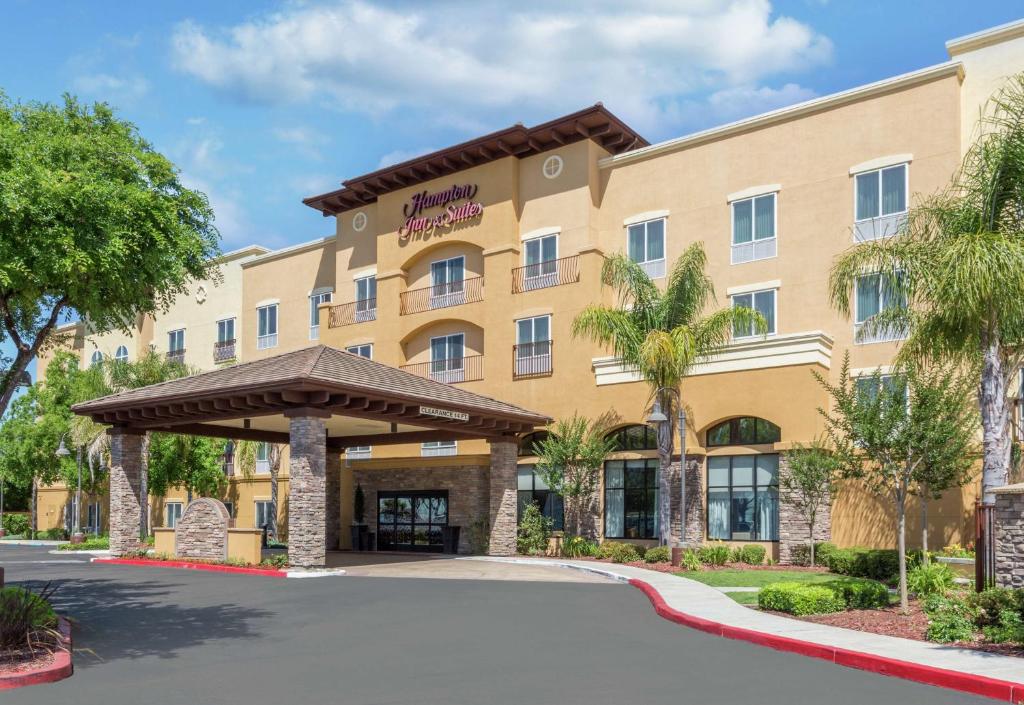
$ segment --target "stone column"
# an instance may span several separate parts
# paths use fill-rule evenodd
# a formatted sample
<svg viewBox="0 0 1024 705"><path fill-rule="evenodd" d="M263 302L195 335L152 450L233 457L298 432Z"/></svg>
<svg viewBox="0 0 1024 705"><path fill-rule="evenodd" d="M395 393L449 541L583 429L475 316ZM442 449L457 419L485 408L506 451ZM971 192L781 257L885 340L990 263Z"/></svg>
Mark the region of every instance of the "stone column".
<svg viewBox="0 0 1024 705"><path fill-rule="evenodd" d="M516 554L517 510L517 443L510 441L490 441L489 513L490 534L489 541L489 555L506 556Z"/></svg>
<svg viewBox="0 0 1024 705"><path fill-rule="evenodd" d="M109 511L109 537L111 556L120 557L138 549L140 540L142 502L141 497L141 475L145 468L144 449L145 432L116 426L109 429L111 462L109 473L110 506Z"/></svg>
<svg viewBox="0 0 1024 705"><path fill-rule="evenodd" d="M998 587L1013 588L1024 588L1024 483L995 489L994 529L995 581Z"/></svg>
<svg viewBox="0 0 1024 705"><path fill-rule="evenodd" d="M782 480L789 474L788 456L783 452L779 457L780 494L779 499L779 564L792 564L794 560L794 550L801 546L808 547L810 540L810 526L803 513L796 505L799 497L785 490ZM814 543L829 541L831 537L831 497L819 509L815 521Z"/></svg>
<svg viewBox="0 0 1024 705"><path fill-rule="evenodd" d="M331 413L310 407L286 410L285 415L290 421L289 505L288 516L288 557L291 565L301 567L324 567L326 560L326 436L324 419L329 417Z"/></svg>
<svg viewBox="0 0 1024 705"><path fill-rule="evenodd" d="M326 490L325 529L326 550L336 550L340 549L341 485L342 459L340 451L328 448L326 456L326 471L325 484Z"/></svg>
<svg viewBox="0 0 1024 705"><path fill-rule="evenodd" d="M685 459L685 495L686 509L685 529L683 539L683 545L689 547L698 547L704 543L706 530L704 484L704 456L696 455L687 455Z"/></svg>

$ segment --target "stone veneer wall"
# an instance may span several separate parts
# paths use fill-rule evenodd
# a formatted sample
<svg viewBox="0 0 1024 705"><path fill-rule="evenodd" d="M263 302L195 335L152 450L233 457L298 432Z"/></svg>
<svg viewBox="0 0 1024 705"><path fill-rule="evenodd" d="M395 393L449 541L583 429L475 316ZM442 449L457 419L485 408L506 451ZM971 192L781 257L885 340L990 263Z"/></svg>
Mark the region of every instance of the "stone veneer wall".
<svg viewBox="0 0 1024 705"><path fill-rule="evenodd" d="M192 501L184 510L175 528L175 557L224 561L228 556L228 527L230 516L225 505L219 500L212 498L200 498Z"/></svg>
<svg viewBox="0 0 1024 705"><path fill-rule="evenodd" d="M325 527L325 538L327 550L339 550L341 531L340 526L341 504L341 471L342 463L341 454L335 450L328 450L326 458L325 483L326 498Z"/></svg>
<svg viewBox="0 0 1024 705"><path fill-rule="evenodd" d="M792 564L794 548L809 545L809 523L793 503L793 495L784 488L782 479L790 472L786 453L780 453L779 459L780 498L779 505L779 563L784 564ZM831 540L831 503L829 499L819 510L815 523L814 542L819 542Z"/></svg>
<svg viewBox="0 0 1024 705"><path fill-rule="evenodd" d="M489 484L489 507L490 529L489 555L504 556L517 554L517 457L518 445L513 442L490 442L490 454L491 462Z"/></svg>
<svg viewBox="0 0 1024 705"><path fill-rule="evenodd" d="M291 565L302 567L323 567L326 561L326 513L327 509L326 490L326 437L324 419L316 416L297 416L290 417L289 503L288 508L288 557Z"/></svg>
<svg viewBox="0 0 1024 705"><path fill-rule="evenodd" d="M686 513L685 534L682 542L684 546L697 547L704 543L706 533L704 481L705 456L690 455L686 456L685 479Z"/></svg>
<svg viewBox="0 0 1024 705"><path fill-rule="evenodd" d="M994 526L995 556L995 581L998 587L1015 588L1024 588L1024 484L996 489Z"/></svg>
<svg viewBox="0 0 1024 705"><path fill-rule="evenodd" d="M362 486L366 501L366 519L371 531L377 531L378 491L426 490L447 490L449 494L448 523L453 526L460 526L459 553L470 553L469 532L471 523L481 519L487 520L489 512L489 492L490 468L483 465L438 466L389 468L367 468L353 467L353 486Z"/></svg>
<svg viewBox="0 0 1024 705"><path fill-rule="evenodd" d="M141 516L140 487L144 461L143 446L145 434L135 431L129 431L122 428L114 427L109 429L111 462L109 474L110 509L109 528L110 550L113 557L122 556L131 551L137 550L140 542Z"/></svg>

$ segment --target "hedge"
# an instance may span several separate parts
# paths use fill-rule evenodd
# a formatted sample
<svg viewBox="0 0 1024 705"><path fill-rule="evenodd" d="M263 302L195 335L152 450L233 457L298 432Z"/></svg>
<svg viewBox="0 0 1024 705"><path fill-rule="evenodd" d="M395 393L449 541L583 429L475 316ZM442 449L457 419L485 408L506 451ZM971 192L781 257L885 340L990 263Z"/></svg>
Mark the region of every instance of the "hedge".
<svg viewBox="0 0 1024 705"><path fill-rule="evenodd" d="M823 560L831 572L847 576L866 578L887 582L893 580L899 572L898 552L894 549L843 548L835 549L827 553L827 561ZM908 552L908 570L920 563L920 551Z"/></svg>
<svg viewBox="0 0 1024 705"><path fill-rule="evenodd" d="M825 583L813 584L793 582L771 583L762 588L758 595L759 608L784 612L798 616L829 613L843 611L847 609L871 609L887 606L889 602L889 594L886 586L876 581L863 579L844 579Z"/></svg>

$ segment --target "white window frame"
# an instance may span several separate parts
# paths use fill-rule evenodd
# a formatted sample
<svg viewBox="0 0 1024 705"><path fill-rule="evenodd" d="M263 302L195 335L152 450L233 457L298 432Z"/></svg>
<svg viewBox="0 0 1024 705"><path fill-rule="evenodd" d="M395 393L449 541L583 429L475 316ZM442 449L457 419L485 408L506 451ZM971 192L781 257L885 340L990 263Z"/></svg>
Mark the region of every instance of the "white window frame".
<svg viewBox="0 0 1024 705"><path fill-rule="evenodd" d="M886 274L882 272L863 272L855 278L853 294L854 298L854 323L853 328L854 344L861 345L899 341L906 338L906 333L898 331L877 331L873 338L864 338L858 335L867 318L862 319L859 309L859 291L861 279L871 276L879 276L879 288L878 293L879 301L878 308L880 313L888 308L882 301L883 293L881 286L882 277ZM895 276L901 276L903 271L896 271Z"/></svg>
<svg viewBox="0 0 1024 705"><path fill-rule="evenodd" d="M732 340L737 341L747 340L755 338L768 337L777 335L779 327L778 310L778 295L779 287L767 287L763 288L737 291L729 295L730 301L730 306L736 307L735 298L743 296L751 296L751 308L755 311L754 302L754 297L758 294L772 292L773 312L773 320L774 330L769 331L763 335L753 331L753 327L750 334L737 336L733 333Z"/></svg>
<svg viewBox="0 0 1024 705"><path fill-rule="evenodd" d="M266 442L258 442L256 447L255 458L255 472L261 474L270 474L269 450L270 444Z"/></svg>
<svg viewBox="0 0 1024 705"><path fill-rule="evenodd" d="M528 290L548 287L557 284L559 264L559 232L554 232L529 238L522 241L524 274L523 289ZM528 261L528 249L532 243L536 243L540 257L543 257L543 245L545 239L553 239L555 244L555 258L548 260L540 259L531 265Z"/></svg>
<svg viewBox="0 0 1024 705"><path fill-rule="evenodd" d="M433 380L449 384L465 381L466 369L466 336L464 332L455 332L444 335L431 337L429 342L431 359L429 365L429 377ZM434 340L446 339L445 348L447 352L450 347L448 340L461 335L463 353L461 358L452 358L446 353L444 370L435 371L434 363L439 361L433 358L434 346ZM459 360L458 367L452 367L452 360Z"/></svg>
<svg viewBox="0 0 1024 705"><path fill-rule="evenodd" d="M182 515L183 509L183 503L179 501L167 502L165 505L165 528L175 528Z"/></svg>
<svg viewBox="0 0 1024 705"><path fill-rule="evenodd" d="M443 308L466 303L466 258L464 254L433 261L430 265L430 309ZM445 263L447 272L450 263L458 260L462 260L462 280L451 280L446 277L445 282L439 284L434 282L434 266L441 263ZM439 294L438 287L443 287ZM458 287L453 286L457 283Z"/></svg>
<svg viewBox="0 0 1024 705"><path fill-rule="evenodd" d="M257 335L257 349L267 349L276 347L278 343L279 317L279 303L272 303L257 307L257 323L256 327ZM274 331L260 335L260 316L263 311L268 311L274 308ZM267 315L268 324L267 328L269 332L269 312Z"/></svg>
<svg viewBox="0 0 1024 705"><path fill-rule="evenodd" d="M104 356L100 350L94 350L90 358L90 366L94 366L102 363Z"/></svg>
<svg viewBox="0 0 1024 705"><path fill-rule="evenodd" d="M254 528L259 529L263 528L259 521L260 515L262 512L265 524L268 516L273 508L272 501L268 499L254 499ZM261 513L260 505L265 505Z"/></svg>
<svg viewBox="0 0 1024 705"><path fill-rule="evenodd" d="M236 324L236 317L233 316L220 319L216 321L217 329L217 342L227 342L236 340L236 334L235 330ZM222 337L222 325L225 329L227 326L222 324L230 324L231 338Z"/></svg>
<svg viewBox="0 0 1024 705"><path fill-rule="evenodd" d="M125 345L119 345L116 349L114 359L117 362L124 362L128 361L129 357L128 350Z"/></svg>
<svg viewBox="0 0 1024 705"><path fill-rule="evenodd" d="M365 343L363 344L347 346L345 349L349 353L372 360L373 358L373 343ZM362 355L362 349L367 347L370 355Z"/></svg>
<svg viewBox="0 0 1024 705"><path fill-rule="evenodd" d="M370 459L372 455L372 446L355 446L349 447L345 450L347 460L359 460Z"/></svg>
<svg viewBox="0 0 1024 705"><path fill-rule="evenodd" d="M906 218L910 208L910 194L909 183L910 161L903 161L873 168L857 171L851 174L853 181L853 211L854 217L853 238L854 242L863 242L886 238L896 234ZM904 210L884 215L881 213L882 203L882 172L900 167L904 167ZM859 178L870 173L878 173L878 194L879 215L858 219L857 212L859 185Z"/></svg>
<svg viewBox="0 0 1024 705"><path fill-rule="evenodd" d="M323 291L309 294L310 317L309 340L318 340L320 327L319 316L319 305L323 303L332 303L333 299L333 291Z"/></svg>
<svg viewBox="0 0 1024 705"><path fill-rule="evenodd" d="M777 191L771 191L729 201L730 215L730 238L731 244L730 261L733 265L773 258L777 257L778 245L778 208L779 204ZM770 238L756 239L756 200L769 197L773 200L773 236ZM751 232L752 239L744 243L735 243L735 206L745 202L750 202L752 211Z"/></svg>
<svg viewBox="0 0 1024 705"><path fill-rule="evenodd" d="M515 371L517 375L542 374L550 372L552 368L552 349L553 335L551 314L543 314L535 316L526 317L514 320L516 345ZM539 341L535 339L536 321L540 319L547 319L548 337L546 341ZM534 346L547 341L547 352L542 354L536 354L531 346L531 354L523 356L519 354L520 346L527 344ZM529 343L525 343L519 339L520 329L520 323L529 321L532 335Z"/></svg>
<svg viewBox="0 0 1024 705"><path fill-rule="evenodd" d="M355 322L367 321L376 319L377 297L377 288L376 275L370 275L354 279L355 299ZM361 295L360 288L361 283L366 288L365 295ZM372 296L369 295L372 287Z"/></svg>
<svg viewBox="0 0 1024 705"><path fill-rule="evenodd" d="M453 456L457 454L457 441L438 441L426 442L421 444L421 457Z"/></svg>
<svg viewBox="0 0 1024 705"><path fill-rule="evenodd" d="M626 248L626 254L629 258L629 234L632 227L644 226L644 260L637 262L651 279L665 278L667 269L667 224L668 218L663 216L626 224L625 228ZM662 258L653 260L648 258L648 241L647 228L649 224L658 221L662 222L662 246L663 254Z"/></svg>

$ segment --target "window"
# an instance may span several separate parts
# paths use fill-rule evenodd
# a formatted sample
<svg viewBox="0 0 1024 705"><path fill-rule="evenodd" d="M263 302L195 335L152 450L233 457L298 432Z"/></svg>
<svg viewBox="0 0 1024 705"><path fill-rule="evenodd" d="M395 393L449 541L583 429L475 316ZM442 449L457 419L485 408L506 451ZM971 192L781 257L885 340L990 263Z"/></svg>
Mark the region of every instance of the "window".
<svg viewBox="0 0 1024 705"><path fill-rule="evenodd" d="M523 513L530 504L535 504L540 508L543 515L552 520L552 528L558 532L564 529L564 507L561 495L551 491L541 475L536 472L534 465L519 465L517 471L517 523L522 520Z"/></svg>
<svg viewBox="0 0 1024 705"><path fill-rule="evenodd" d="M265 349L272 348L277 346L278 330L278 304L271 304L257 309L258 318L257 325L257 349Z"/></svg>
<svg viewBox="0 0 1024 705"><path fill-rule="evenodd" d="M627 245L629 258L640 264L649 277L656 278L664 277L666 272L665 259L665 218L629 225L627 231Z"/></svg>
<svg viewBox="0 0 1024 705"><path fill-rule="evenodd" d="M465 259L462 255L454 258L431 262L431 275L430 308L440 308L465 303Z"/></svg>
<svg viewBox="0 0 1024 705"><path fill-rule="evenodd" d="M635 460L614 460L605 462L605 538L651 539L657 537L657 485L658 459L639 459Z"/></svg>
<svg viewBox="0 0 1024 705"><path fill-rule="evenodd" d="M884 390L889 394L897 393L909 410L910 399L907 393L905 379L892 374L868 374L855 377L853 382L856 393L872 401L876 400L880 391Z"/></svg>
<svg viewBox="0 0 1024 705"><path fill-rule="evenodd" d="M425 457L440 456L445 456L456 455L457 451L457 445L456 441L434 441L421 444L421 455Z"/></svg>
<svg viewBox="0 0 1024 705"><path fill-rule="evenodd" d="M557 256L557 235L553 234L524 241L524 289L542 288L556 284L558 267Z"/></svg>
<svg viewBox="0 0 1024 705"><path fill-rule="evenodd" d="M320 317L319 306L324 303L330 303L332 300L332 292L322 292L309 295L310 311L310 325L309 340L319 340L319 335Z"/></svg>
<svg viewBox="0 0 1024 705"><path fill-rule="evenodd" d="M872 240L895 234L902 223L907 210L908 170L907 163L882 169L860 173L855 176L855 240L860 241Z"/></svg>
<svg viewBox="0 0 1024 705"><path fill-rule="evenodd" d="M217 342L222 344L229 343L233 343L235 340L235 318L228 318L217 321Z"/></svg>
<svg viewBox="0 0 1024 705"><path fill-rule="evenodd" d="M227 440L224 446L221 460L222 462L222 471L227 476L232 476L234 473L234 455L235 447L233 441Z"/></svg>
<svg viewBox="0 0 1024 705"><path fill-rule="evenodd" d="M269 458L270 450L270 444L266 442L259 442L256 447L256 456L255 469L257 473L270 473L270 462Z"/></svg>
<svg viewBox="0 0 1024 705"><path fill-rule="evenodd" d="M525 319L521 319L516 322L517 334L517 343L515 347L515 376L529 376L550 374L552 370L552 346L550 326L551 315L545 315Z"/></svg>
<svg viewBox="0 0 1024 705"><path fill-rule="evenodd" d="M102 363L103 358L103 354L98 349L92 353L91 360L91 365L97 365Z"/></svg>
<svg viewBox="0 0 1024 705"><path fill-rule="evenodd" d="M268 500L255 500L255 514L254 527L260 529L265 528L270 521L273 514L272 503Z"/></svg>
<svg viewBox="0 0 1024 705"><path fill-rule="evenodd" d="M437 381L448 383L465 381L464 334L459 333L445 336L433 337L430 341L431 358L430 373L431 378Z"/></svg>
<svg viewBox="0 0 1024 705"><path fill-rule="evenodd" d="M86 531L97 535L102 532L102 510L100 502L90 502L87 507L87 522L85 528Z"/></svg>
<svg viewBox="0 0 1024 705"><path fill-rule="evenodd" d="M773 257L777 255L776 224L776 194L772 193L756 197L732 202L732 248L731 263L736 264Z"/></svg>
<svg viewBox="0 0 1024 705"><path fill-rule="evenodd" d="M764 419L753 417L738 417L723 422L708 430L706 436L706 446L711 447L734 445L767 444L781 442L781 431L778 426Z"/></svg>
<svg viewBox="0 0 1024 705"><path fill-rule="evenodd" d="M766 455L716 456L708 457L707 523L708 539L778 541L778 455Z"/></svg>
<svg viewBox="0 0 1024 705"><path fill-rule="evenodd" d="M222 501L228 513L230 519L235 517L234 510L234 506L233 502L229 501Z"/></svg>
<svg viewBox="0 0 1024 705"><path fill-rule="evenodd" d="M183 507L181 502L170 502L165 505L165 514L166 520L164 525L168 528L175 528L181 517Z"/></svg>
<svg viewBox="0 0 1024 705"><path fill-rule="evenodd" d="M734 295L732 297L733 307L752 308L763 316L767 325L766 334L776 334L776 289L765 290ZM733 330L733 338L749 337L759 334L751 321L748 325L735 324Z"/></svg>
<svg viewBox="0 0 1024 705"><path fill-rule="evenodd" d="M551 179L557 178L562 172L564 165L564 160L559 155L551 155L545 159L542 165L542 172L546 178Z"/></svg>
<svg viewBox="0 0 1024 705"><path fill-rule="evenodd" d="M122 345L117 347L115 352L114 359L117 362L126 362L128 359L128 351L126 346Z"/></svg>
<svg viewBox="0 0 1024 705"><path fill-rule="evenodd" d="M346 448L346 458L350 460L369 459L372 454L372 446L354 446L352 447Z"/></svg>
<svg viewBox="0 0 1024 705"><path fill-rule="evenodd" d="M179 329L168 332L168 351L173 357L184 353L185 347L185 329Z"/></svg>
<svg viewBox="0 0 1024 705"><path fill-rule="evenodd" d="M397 550L441 552L444 548L446 528L448 523L448 490L426 490L422 491L379 491L377 518L378 549L383 550Z"/></svg>
<svg viewBox="0 0 1024 705"><path fill-rule="evenodd" d="M533 456L537 455L536 446L548 437L548 431L536 431L526 434L520 441L518 451L518 456Z"/></svg>
<svg viewBox="0 0 1024 705"><path fill-rule="evenodd" d="M366 344L356 345L347 347L345 351L368 359L372 359L372 346L371 342Z"/></svg>
<svg viewBox="0 0 1024 705"><path fill-rule="evenodd" d="M371 276L355 280L356 297L355 316L355 320L359 322L376 319L376 303L377 293L376 280L375 276Z"/></svg>
<svg viewBox="0 0 1024 705"><path fill-rule="evenodd" d="M644 425L632 425L615 430L607 436L614 441L613 452L620 451L643 450L657 450L656 432L651 427Z"/></svg>
<svg viewBox="0 0 1024 705"><path fill-rule="evenodd" d="M903 331L889 326L870 331L865 325L873 316L894 307L906 307L905 298L900 290L901 274L872 273L863 275L857 278L855 289L855 343L871 343L897 340L903 337Z"/></svg>

